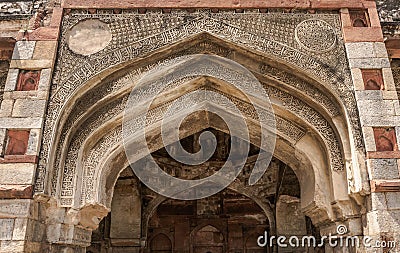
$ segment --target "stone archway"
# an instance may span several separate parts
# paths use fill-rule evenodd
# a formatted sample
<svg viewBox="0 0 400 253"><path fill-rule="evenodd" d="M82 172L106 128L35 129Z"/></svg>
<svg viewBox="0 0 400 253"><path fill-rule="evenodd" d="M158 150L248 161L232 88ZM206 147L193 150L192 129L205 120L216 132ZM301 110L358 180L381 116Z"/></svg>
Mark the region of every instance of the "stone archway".
<svg viewBox="0 0 400 253"><path fill-rule="evenodd" d="M73 84L76 80L68 80L71 90L67 91L64 86L52 96L49 109L52 114L46 126L43 153L37 183L38 192L45 192L54 196L58 206L81 214L87 212L93 215L92 208L102 210L92 220L96 221L90 228L94 227L110 207L115 183L122 169L128 166L121 143L121 113L126 102L127 95L137 80L143 73L159 64L166 64L177 55L183 55L193 52L199 52L220 55L241 63L258 78L272 99L277 118L278 138L275 156L291 166L299 178L302 192L301 207L314 223L328 227L338 220L345 220L349 217L358 217L356 205L348 195L347 178L354 178L345 172L357 173L357 164L353 164L352 171L346 171L346 162L358 154L359 150L351 150L350 143L357 142L357 135L351 136L352 130L348 126L354 116L345 105L340 97L348 91L339 92L334 90L334 85L322 81L296 66L290 65L285 60L258 50L253 51L240 44L227 40L208 32L202 32L184 41L177 42L166 49L154 49L155 57L146 57L119 63L104 72L99 69L95 77L86 77L84 86L78 87ZM184 96L186 89L212 89L224 95L230 95L229 85L218 80L203 77L190 80L180 80L177 84L174 97ZM198 113L188 123L193 129L187 127L185 135L188 136L209 127L221 130L218 121L209 120L200 123L194 119L205 116ZM228 97L244 110L248 122L254 122L246 100L237 94ZM156 126L161 112L154 111L152 122ZM153 145L154 150L161 148L161 142L155 138ZM66 101L58 99L66 91ZM63 129L58 133L52 134L51 129ZM167 100L156 105L161 109ZM255 133L252 140L257 144L257 137ZM50 171L44 169L44 163ZM348 96L347 104L352 99ZM173 49L178 53L172 54Z"/></svg>

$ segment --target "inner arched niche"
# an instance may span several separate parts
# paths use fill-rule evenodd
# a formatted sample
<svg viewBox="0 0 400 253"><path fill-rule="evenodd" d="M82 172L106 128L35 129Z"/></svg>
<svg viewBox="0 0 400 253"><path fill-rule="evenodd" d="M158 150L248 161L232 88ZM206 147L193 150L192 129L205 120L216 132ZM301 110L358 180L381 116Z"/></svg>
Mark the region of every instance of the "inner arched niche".
<svg viewBox="0 0 400 253"><path fill-rule="evenodd" d="M274 235L277 231L283 235L290 232L294 235L320 235L315 233L315 227L307 225L308 219L300 210L300 185L296 175L291 167L274 157L272 162L262 179L255 187L244 187L244 183L252 167L247 167L233 184L218 194L200 200L186 201L163 198L139 182L129 167L122 171L116 183L111 208L111 214L102 221L98 229L93 234L93 238L91 249L100 248L106 244L119 252L135 252L137 247L142 248L144 252L170 251L167 244L165 248L154 242L158 239L170 242L176 252L184 251L197 252L225 252L233 250L244 250L244 252L272 252L272 248L263 248L257 247L257 238L266 232ZM180 174L180 170L195 169L200 175L213 167L221 166L226 155L223 151L229 143L229 135L214 129L207 129L217 136L220 150L216 151L208 164L191 168L175 162L168 154L164 148L157 150L152 154L162 168L169 173L183 176L184 172ZM114 230L123 230L130 226L133 214L120 207L124 204L133 207L137 212L141 212L141 233L137 230L140 226L136 223L136 232L127 232L120 234L120 238L116 238ZM180 140L187 152L193 152L196 148L196 139L200 132ZM141 192L140 200L133 201L131 192ZM251 144L250 158L258 153L258 148ZM127 199L121 200L121 189L126 195ZM272 212L272 216L266 213L266 208ZM272 221L276 216L280 223ZM127 203L129 198L134 205Z"/></svg>

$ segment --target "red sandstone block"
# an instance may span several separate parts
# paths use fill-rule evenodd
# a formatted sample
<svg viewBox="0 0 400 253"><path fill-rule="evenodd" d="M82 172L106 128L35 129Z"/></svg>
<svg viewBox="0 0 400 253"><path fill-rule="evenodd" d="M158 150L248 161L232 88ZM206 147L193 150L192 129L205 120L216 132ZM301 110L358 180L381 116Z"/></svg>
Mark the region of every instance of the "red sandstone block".
<svg viewBox="0 0 400 253"><path fill-rule="evenodd" d="M381 69L363 69L361 70L364 83L364 86L365 90L383 90L384 88L384 83Z"/></svg>
<svg viewBox="0 0 400 253"><path fill-rule="evenodd" d="M2 158L0 158L0 163L37 163L38 161L38 156L34 155L6 155Z"/></svg>
<svg viewBox="0 0 400 253"><path fill-rule="evenodd" d="M372 27L377 27L381 28L379 15L378 14L376 7L372 7L374 8L368 8L368 13L371 26Z"/></svg>
<svg viewBox="0 0 400 253"><path fill-rule="evenodd" d="M13 52L14 47L16 40L12 38L0 38L0 60L10 60Z"/></svg>
<svg viewBox="0 0 400 253"><path fill-rule="evenodd" d="M58 40L59 34L59 27L41 27L39 28L38 28L27 35L28 39L32 41L49 41ZM17 37L20 39L21 36Z"/></svg>
<svg viewBox="0 0 400 253"><path fill-rule="evenodd" d="M395 158L400 159L400 151L369 151L371 152L367 152L367 159L386 159Z"/></svg>
<svg viewBox="0 0 400 253"><path fill-rule="evenodd" d="M389 39L386 41L385 42L386 47L390 58L400 58L400 39L398 38L392 38L394 39Z"/></svg>
<svg viewBox="0 0 400 253"><path fill-rule="evenodd" d="M163 1L155 0L88 0L84 1L80 0L63 0L62 5L63 8L121 8L125 9L130 8L197 8L272 8L288 8L307 9L311 8L328 9L353 8L366 8L363 6L370 6L370 1L362 0L354 0L350 1L346 0L271 0L267 1L263 0L167 0Z"/></svg>
<svg viewBox="0 0 400 253"><path fill-rule="evenodd" d="M0 199L28 199L32 198L33 194L33 186L31 185L0 185Z"/></svg>
<svg viewBox="0 0 400 253"><path fill-rule="evenodd" d="M352 8L363 9L364 7L364 1L350 1L334 0L328 1L330 0L311 0L311 7L314 8L333 9L348 8Z"/></svg>
<svg viewBox="0 0 400 253"><path fill-rule="evenodd" d="M7 143L5 155L25 155L25 153L27 149L30 131L28 130L7 130Z"/></svg>
<svg viewBox="0 0 400 253"><path fill-rule="evenodd" d="M397 58L395 59L400 59L400 49L388 49L388 54L390 58L394 59Z"/></svg>
<svg viewBox="0 0 400 253"><path fill-rule="evenodd" d="M373 127L374 137L376 146L376 150L379 152L386 151L398 151L395 129L392 127Z"/></svg>
<svg viewBox="0 0 400 253"><path fill-rule="evenodd" d="M18 91L30 91L37 90L40 78L40 71L38 70L20 70L18 75L18 79L16 89Z"/></svg>
<svg viewBox="0 0 400 253"><path fill-rule="evenodd" d="M400 180L373 180L370 182L371 186L371 191L374 192L400 192Z"/></svg>
<svg viewBox="0 0 400 253"><path fill-rule="evenodd" d="M51 18L50 27L60 27L61 21L62 21L63 13L63 9L59 7L54 7L56 8L53 8L52 16Z"/></svg>
<svg viewBox="0 0 400 253"><path fill-rule="evenodd" d="M381 28L377 27L344 27L343 30L344 38L345 42L383 42L383 36Z"/></svg>

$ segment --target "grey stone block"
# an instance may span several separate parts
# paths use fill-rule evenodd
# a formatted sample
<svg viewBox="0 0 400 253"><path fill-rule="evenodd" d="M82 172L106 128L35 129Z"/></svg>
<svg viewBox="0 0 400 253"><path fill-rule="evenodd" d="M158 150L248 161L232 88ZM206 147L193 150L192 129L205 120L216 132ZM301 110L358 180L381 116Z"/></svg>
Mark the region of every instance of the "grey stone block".
<svg viewBox="0 0 400 253"><path fill-rule="evenodd" d="M0 122L0 128L13 128L24 129L41 128L42 126L43 120L41 117L37 117L35 118L2 118L2 120Z"/></svg>
<svg viewBox="0 0 400 253"><path fill-rule="evenodd" d="M32 58L36 42L34 41L17 41L15 45L12 57L12 59L20 60L18 59L30 59Z"/></svg>
<svg viewBox="0 0 400 253"><path fill-rule="evenodd" d="M356 42L354 43L347 43L345 44L347 55L349 59L366 58L375 58L376 56L373 42Z"/></svg>
<svg viewBox="0 0 400 253"><path fill-rule="evenodd" d="M357 103L360 113L364 115L365 116L369 115L376 116L382 115L383 116L387 116L396 115L396 113L393 100L358 100Z"/></svg>
<svg viewBox="0 0 400 253"><path fill-rule="evenodd" d="M355 59L349 59L349 62L350 68L372 69L390 68L390 63L388 58L359 58Z"/></svg>
<svg viewBox="0 0 400 253"><path fill-rule="evenodd" d="M14 223L14 219L0 219L0 240L11 240L12 238Z"/></svg>
<svg viewBox="0 0 400 253"><path fill-rule="evenodd" d="M386 195L386 197L388 209L392 210L395 209L400 209L400 192L387 192Z"/></svg>
<svg viewBox="0 0 400 253"><path fill-rule="evenodd" d="M371 193L370 197L369 198L370 206L371 210L386 210L387 208L386 198L384 193Z"/></svg>
<svg viewBox="0 0 400 253"><path fill-rule="evenodd" d="M370 180L381 179L398 179L399 177L399 172L397 164L397 159L368 159L367 162Z"/></svg>
<svg viewBox="0 0 400 253"><path fill-rule="evenodd" d="M46 105L46 101L45 100L41 100L21 99L17 99L14 104L14 107L12 112L12 116L15 117L43 117L45 110Z"/></svg>
<svg viewBox="0 0 400 253"><path fill-rule="evenodd" d="M383 94L381 90L359 90L355 91L355 94L357 101L374 100L383 100Z"/></svg>
<svg viewBox="0 0 400 253"><path fill-rule="evenodd" d="M18 80L19 69L9 69L6 82L4 89L4 91L14 91L16 89L16 85Z"/></svg>
<svg viewBox="0 0 400 253"><path fill-rule="evenodd" d="M31 215L32 200L26 199L2 199L4 200L0 200L0 218L6 218L23 217L27 217Z"/></svg>
<svg viewBox="0 0 400 253"><path fill-rule="evenodd" d="M38 86L38 91L48 91L50 89L50 85L52 70L50 69L42 69L40 74L40 78Z"/></svg>

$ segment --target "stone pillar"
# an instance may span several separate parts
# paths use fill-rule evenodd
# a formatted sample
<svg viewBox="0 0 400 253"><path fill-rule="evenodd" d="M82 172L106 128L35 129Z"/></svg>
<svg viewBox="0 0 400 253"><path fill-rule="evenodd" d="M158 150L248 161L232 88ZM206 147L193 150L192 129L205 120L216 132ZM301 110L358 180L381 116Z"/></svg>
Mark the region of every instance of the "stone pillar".
<svg viewBox="0 0 400 253"><path fill-rule="evenodd" d="M352 9L343 9L341 12L345 44L353 81L366 149L366 157L359 160L367 160L368 179L371 187L370 193L367 197L367 206L363 218L365 226L363 232L364 236L370 236L377 240L386 241L396 239L400 242L400 189L399 164L400 154L398 146L400 133L400 109L399 102L381 29L379 19L374 1L365 2L365 12L367 19L364 27L355 27L357 16ZM382 248L367 248L362 252L384 252ZM355 191L362 191L368 195L368 186L363 185ZM359 170L364 170L362 161Z"/></svg>
<svg viewBox="0 0 400 253"><path fill-rule="evenodd" d="M43 201L42 205L44 206L43 211L45 214L44 220L42 220L46 227L45 233L46 237L42 242L42 251L51 253L66 252L85 252L87 247L91 245L91 239L92 231L96 229L103 218L108 214L109 210L103 206L99 205L87 205L80 209L58 207L54 199L49 199L47 202Z"/></svg>
<svg viewBox="0 0 400 253"><path fill-rule="evenodd" d="M113 249L119 248L117 252L138 252L140 248L141 228L141 199L137 180L129 178L127 179L121 179L117 181L114 191L112 202L112 207L110 230L110 238Z"/></svg>
<svg viewBox="0 0 400 253"><path fill-rule="evenodd" d="M276 210L276 224L278 224L277 229L277 236L284 236L289 239L291 236L295 236L299 238L303 236L307 235L305 215L302 213L300 199L295 197L285 195L281 195L277 201ZM295 247L293 248L289 246L284 248L279 248L278 252L303 252L306 250L301 247Z"/></svg>

